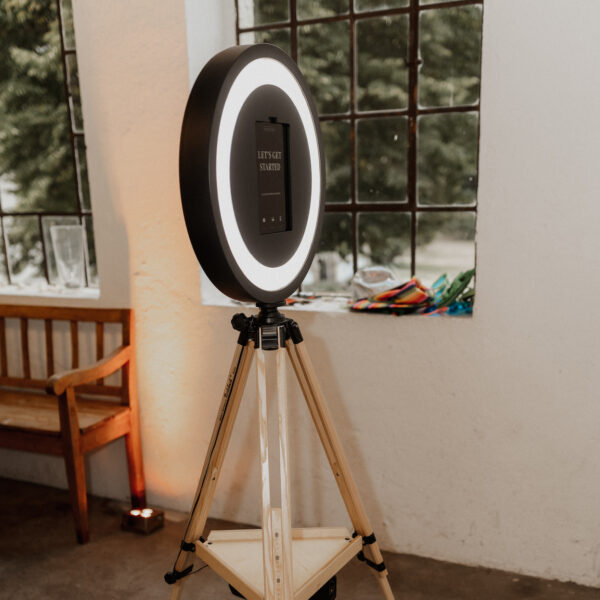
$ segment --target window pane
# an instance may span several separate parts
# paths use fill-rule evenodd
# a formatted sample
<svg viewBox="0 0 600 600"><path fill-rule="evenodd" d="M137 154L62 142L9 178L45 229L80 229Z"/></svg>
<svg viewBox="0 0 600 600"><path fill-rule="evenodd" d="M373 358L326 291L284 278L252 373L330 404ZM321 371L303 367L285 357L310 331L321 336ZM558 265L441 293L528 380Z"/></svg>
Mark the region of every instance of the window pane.
<svg viewBox="0 0 600 600"><path fill-rule="evenodd" d="M358 218L358 234L359 268L370 266L384 266L390 268L401 282L410 279L410 214L403 213L379 212L377 213L359 213Z"/></svg>
<svg viewBox="0 0 600 600"><path fill-rule="evenodd" d="M479 96L482 10L480 6L467 6L458 8L448 8L424 11L420 16L420 51L423 62L419 74L419 103L423 106L451 106L477 103Z"/></svg>
<svg viewBox="0 0 600 600"><path fill-rule="evenodd" d="M395 109L406 108L408 104L408 72L405 62L407 54L408 26L409 22L407 14L397 16L366 19L357 22L356 28L358 59L357 84L358 109L362 111L384 109Z"/></svg>
<svg viewBox="0 0 600 600"><path fill-rule="evenodd" d="M315 0L297 0L297 15L299 19L306 19L326 17L338 14L346 14L348 11L349 4L348 0L320 0L319 2L315 2Z"/></svg>
<svg viewBox="0 0 600 600"><path fill-rule="evenodd" d="M59 284L57 266L51 237L50 228L55 225L77 225L80 223L79 218L75 216L71 217L60 217L51 216L42 218L42 226L45 246L47 255L49 279L51 284Z"/></svg>
<svg viewBox="0 0 600 600"><path fill-rule="evenodd" d="M349 110L350 65L348 24L346 21L304 26L298 28L298 64L309 83L320 114L344 113Z"/></svg>
<svg viewBox="0 0 600 600"><path fill-rule="evenodd" d="M349 121L327 121L321 123L321 128L326 160L326 202L331 203L349 202L351 194L351 167L350 138L351 127Z"/></svg>
<svg viewBox="0 0 600 600"><path fill-rule="evenodd" d="M342 213L325 213L322 233L318 249L309 272L303 283L303 288L308 291L347 292L347 286L353 274L352 259L352 219L350 214Z"/></svg>
<svg viewBox="0 0 600 600"><path fill-rule="evenodd" d="M392 201L403 202L407 200L407 171L406 167L407 117L394 117L393 118L361 119L357 121L358 189L358 202Z"/></svg>
<svg viewBox="0 0 600 600"><path fill-rule="evenodd" d="M37 282L45 281L43 262L43 252L38 220L36 216L26 217L7 217L3 219L8 245L8 255L12 282L25 285Z"/></svg>
<svg viewBox="0 0 600 600"><path fill-rule="evenodd" d="M73 131L77 133L83 133L83 125L82 120L81 107L78 102L78 98L73 96L69 96L68 100L71 113L72 127Z"/></svg>
<svg viewBox="0 0 600 600"><path fill-rule="evenodd" d="M72 127L75 132L83 132L83 123L79 80L77 62L75 54L70 54L66 56L68 90L70 94L69 102L70 100Z"/></svg>
<svg viewBox="0 0 600 600"><path fill-rule="evenodd" d="M75 43L73 23L72 4L72 0L60 0L63 31L65 49L69 50L75 48Z"/></svg>
<svg viewBox="0 0 600 600"><path fill-rule="evenodd" d="M289 21L289 2L286 0L238 0L238 4L239 26L244 28L262 24Z"/></svg>
<svg viewBox="0 0 600 600"><path fill-rule="evenodd" d="M354 0L354 6L357 11L364 11L404 7L409 5L409 0Z"/></svg>
<svg viewBox="0 0 600 600"><path fill-rule="evenodd" d="M45 8L6 11L2 18L2 67L0 71L1 107L0 180L12 190L10 211L72 210L76 209L72 150L64 89L59 30L56 26L56 4L52 2Z"/></svg>
<svg viewBox="0 0 600 600"><path fill-rule="evenodd" d="M84 138L78 136L75 140L75 152L78 180L78 186L83 210L91 210L89 185L87 165L86 148Z"/></svg>
<svg viewBox="0 0 600 600"><path fill-rule="evenodd" d="M478 131L478 113L454 113L421 116L418 120L418 173L417 192L419 205L471 204L476 202L477 182Z"/></svg>
<svg viewBox="0 0 600 600"><path fill-rule="evenodd" d="M1 227L0 230L0 285L8 285L7 266L4 251L4 242L3 238L1 234Z"/></svg>
<svg viewBox="0 0 600 600"><path fill-rule="evenodd" d="M269 43L278 46L289 55L291 55L291 51L290 32L289 28L283 28L279 29L240 33L240 44Z"/></svg>
<svg viewBox="0 0 600 600"><path fill-rule="evenodd" d="M19 199L16 193L15 185L10 181L8 177L0 175L0 203L3 212L11 212L19 205Z"/></svg>
<svg viewBox="0 0 600 600"><path fill-rule="evenodd" d="M417 219L416 275L426 285L431 285L437 278L445 273L450 280L457 276L460 272L471 269L475 266L475 212L453 213L436 212L420 213Z"/></svg>
<svg viewBox="0 0 600 600"><path fill-rule="evenodd" d="M79 86L78 69L76 55L74 54L67 54L65 58L67 70L67 87L70 94L79 96Z"/></svg>
<svg viewBox="0 0 600 600"><path fill-rule="evenodd" d="M88 285L91 287L98 287L98 278L97 263L95 249L95 244L93 228L93 222L91 217L85 217L84 222L86 235L87 249L86 255L88 279Z"/></svg>

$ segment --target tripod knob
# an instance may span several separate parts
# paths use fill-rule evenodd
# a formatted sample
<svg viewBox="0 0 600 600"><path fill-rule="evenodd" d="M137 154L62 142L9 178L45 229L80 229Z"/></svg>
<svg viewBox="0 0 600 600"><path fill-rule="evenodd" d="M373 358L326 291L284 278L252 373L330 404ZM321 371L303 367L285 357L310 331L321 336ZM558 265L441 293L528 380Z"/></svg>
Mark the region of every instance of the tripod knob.
<svg viewBox="0 0 600 600"><path fill-rule="evenodd" d="M243 331L247 326L249 319L242 313L236 313L231 320L232 327L237 331Z"/></svg>

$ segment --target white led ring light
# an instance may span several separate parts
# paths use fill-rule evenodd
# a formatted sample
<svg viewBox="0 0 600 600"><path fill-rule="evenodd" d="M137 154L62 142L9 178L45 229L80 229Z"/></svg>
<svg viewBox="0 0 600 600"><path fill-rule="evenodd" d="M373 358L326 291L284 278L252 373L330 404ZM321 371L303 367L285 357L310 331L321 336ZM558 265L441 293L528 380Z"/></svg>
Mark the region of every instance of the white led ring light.
<svg viewBox="0 0 600 600"><path fill-rule="evenodd" d="M307 83L293 60L282 50L270 44L229 47L216 55L203 68L190 92L182 124L179 161L181 199L187 230L197 258L210 279L223 293L237 300L254 301L263 306L280 304L297 289L309 269L316 251L324 213L325 169L318 115Z"/></svg>
<svg viewBox="0 0 600 600"><path fill-rule="evenodd" d="M319 200L321 181L319 149L315 126L307 100L296 78L284 64L271 58L260 57L247 64L239 73L230 88L221 115L217 140L216 157L216 183L218 204L225 235L233 257L239 267L252 283L263 290L274 291L284 288L292 282L304 264L311 250L319 215ZM293 255L282 266L270 267L258 261L248 248L242 237L236 218L233 206L230 177L230 165L233 137L237 119L246 100L256 89L266 84L277 87L288 96L296 108L304 129L309 152L311 176L310 187L310 203L308 217L301 241Z"/></svg>

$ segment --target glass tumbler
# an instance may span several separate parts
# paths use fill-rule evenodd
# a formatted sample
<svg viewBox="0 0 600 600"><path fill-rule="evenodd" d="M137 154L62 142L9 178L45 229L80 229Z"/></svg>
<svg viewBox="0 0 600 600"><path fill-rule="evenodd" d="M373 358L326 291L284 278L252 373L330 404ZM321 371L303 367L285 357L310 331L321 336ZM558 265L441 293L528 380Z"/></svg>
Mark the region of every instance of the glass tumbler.
<svg viewBox="0 0 600 600"><path fill-rule="evenodd" d="M54 225L50 229L52 244L57 266L59 281L65 288L74 289L83 287L85 283L84 231L82 225Z"/></svg>

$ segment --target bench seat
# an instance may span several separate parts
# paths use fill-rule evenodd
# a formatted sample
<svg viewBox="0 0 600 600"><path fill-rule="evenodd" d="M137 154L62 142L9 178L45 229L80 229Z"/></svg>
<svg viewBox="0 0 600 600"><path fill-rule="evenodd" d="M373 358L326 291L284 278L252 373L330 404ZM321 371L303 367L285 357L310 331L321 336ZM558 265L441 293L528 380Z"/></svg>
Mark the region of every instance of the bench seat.
<svg viewBox="0 0 600 600"><path fill-rule="evenodd" d="M0 429L14 429L45 433L53 433L59 436L61 431L57 397L33 392L0 389ZM80 433L85 434L92 428L103 425L106 421L113 418L121 413L128 413L128 408L112 401L76 399L76 403Z"/></svg>

